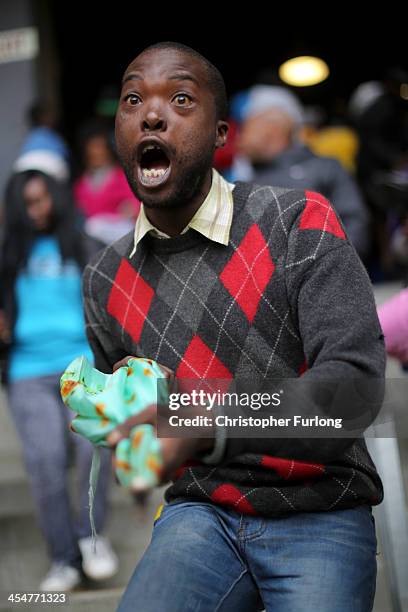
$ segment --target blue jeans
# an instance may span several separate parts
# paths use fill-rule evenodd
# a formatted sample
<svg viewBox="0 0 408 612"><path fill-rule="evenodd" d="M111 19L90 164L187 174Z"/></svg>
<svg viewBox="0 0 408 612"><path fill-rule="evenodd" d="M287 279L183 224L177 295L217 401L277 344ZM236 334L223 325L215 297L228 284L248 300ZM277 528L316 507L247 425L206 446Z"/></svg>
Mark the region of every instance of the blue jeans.
<svg viewBox="0 0 408 612"><path fill-rule="evenodd" d="M8 405L22 444L22 451L36 507L38 521L47 543L48 551L52 560L79 567L81 560L77 539L91 535L88 504L89 475L93 451L91 443L69 429L68 425L74 414L65 407L60 396L58 374L21 380L8 384ZM108 483L111 477L110 451L102 448L101 459L101 469L94 504L94 519L97 532L101 531L105 521ZM69 448L71 444L75 447L76 459L79 476L79 510L78 521L74 519L69 498L67 472L69 461Z"/></svg>
<svg viewBox="0 0 408 612"><path fill-rule="evenodd" d="M161 609L170 612L249 612L265 609L270 612L366 612L372 610L376 579L376 538L374 521L370 506L361 506L354 509L325 512L301 513L276 519L251 517L208 503L197 502L180 498L165 506L154 526L151 542L135 570L119 605L118 612L156 612Z"/></svg>

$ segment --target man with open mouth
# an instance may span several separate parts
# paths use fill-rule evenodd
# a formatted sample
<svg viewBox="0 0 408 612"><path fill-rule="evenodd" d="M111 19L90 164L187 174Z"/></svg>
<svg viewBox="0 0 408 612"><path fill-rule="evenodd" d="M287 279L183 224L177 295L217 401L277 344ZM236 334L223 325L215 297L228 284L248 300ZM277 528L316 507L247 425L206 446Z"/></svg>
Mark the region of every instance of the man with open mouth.
<svg viewBox="0 0 408 612"><path fill-rule="evenodd" d="M318 193L238 182L234 185L225 181L212 167L214 151L225 144L228 130L225 86L220 72L198 52L178 43L158 43L142 51L125 70L116 121L117 150L131 188L143 204L133 232L106 248L86 268L83 283L88 337L95 356L95 366L106 373L127 363L129 356L148 357L163 365L179 379L221 379L227 383L245 377L260 384L270 378L299 378L312 382L321 379L383 379L385 362L384 343L368 278L331 204ZM151 543L135 569L119 606L119 611L250 611L264 608L268 611L366 612L372 609L376 576L376 539L371 507L383 500L382 484L362 436L315 438L234 437L220 427L214 427L211 438L160 438L164 464L162 483L170 481L163 510L154 525ZM154 405L108 436L112 447L138 423L157 424L157 409Z"/></svg>

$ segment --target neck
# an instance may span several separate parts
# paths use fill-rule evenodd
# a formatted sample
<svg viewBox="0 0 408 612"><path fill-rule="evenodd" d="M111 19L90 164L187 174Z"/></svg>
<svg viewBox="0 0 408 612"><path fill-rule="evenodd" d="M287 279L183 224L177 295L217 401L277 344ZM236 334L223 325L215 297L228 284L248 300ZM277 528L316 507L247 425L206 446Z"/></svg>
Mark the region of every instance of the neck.
<svg viewBox="0 0 408 612"><path fill-rule="evenodd" d="M211 167L201 187L190 201L185 205L175 208L145 208L145 212L148 219L153 226L172 237L179 235L191 220L206 198L211 188L212 182L212 169Z"/></svg>

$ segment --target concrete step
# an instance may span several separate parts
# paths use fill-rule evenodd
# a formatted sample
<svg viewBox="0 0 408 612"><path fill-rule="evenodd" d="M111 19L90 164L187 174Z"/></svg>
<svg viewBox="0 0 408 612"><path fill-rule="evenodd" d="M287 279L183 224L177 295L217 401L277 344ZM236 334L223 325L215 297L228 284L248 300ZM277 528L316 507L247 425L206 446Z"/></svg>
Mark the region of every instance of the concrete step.
<svg viewBox="0 0 408 612"><path fill-rule="evenodd" d="M0 519L0 538L2 551L0 558L0 591L5 589L18 590L35 589L48 569L49 565L45 544L33 514L25 515L4 517ZM137 563L150 540L154 515L162 497L160 491L155 491L146 508L143 512L136 508L130 499L125 503L113 506L105 531L120 559L120 568L117 575L104 583L104 588L117 588L126 585Z"/></svg>

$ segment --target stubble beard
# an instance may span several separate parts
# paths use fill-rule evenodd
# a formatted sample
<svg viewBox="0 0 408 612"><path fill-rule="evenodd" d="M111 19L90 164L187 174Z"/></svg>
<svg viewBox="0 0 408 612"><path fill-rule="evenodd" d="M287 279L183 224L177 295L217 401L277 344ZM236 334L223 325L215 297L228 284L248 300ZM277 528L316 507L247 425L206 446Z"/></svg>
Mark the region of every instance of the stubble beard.
<svg viewBox="0 0 408 612"><path fill-rule="evenodd" d="M212 150L204 154L193 156L185 155L178 158L177 162L173 160L173 164L172 172L178 172L178 179L169 179L174 182L171 190L164 194L157 193L143 194L139 189L139 184L135 177L135 162L121 159L122 166L131 189L135 196L141 201L146 208L155 209L174 209L186 207L202 189L209 171L212 167L214 151ZM179 165L183 170L177 170Z"/></svg>

